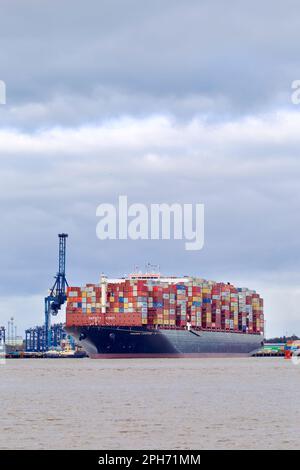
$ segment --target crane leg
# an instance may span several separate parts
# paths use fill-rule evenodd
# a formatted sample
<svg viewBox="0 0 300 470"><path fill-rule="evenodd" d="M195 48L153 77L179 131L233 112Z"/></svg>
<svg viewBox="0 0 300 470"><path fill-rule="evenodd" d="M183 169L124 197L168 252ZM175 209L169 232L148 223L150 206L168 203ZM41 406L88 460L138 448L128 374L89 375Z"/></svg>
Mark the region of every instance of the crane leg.
<svg viewBox="0 0 300 470"><path fill-rule="evenodd" d="M51 321L50 304L50 300L47 298L45 298L45 349L46 351L50 348L51 344Z"/></svg>

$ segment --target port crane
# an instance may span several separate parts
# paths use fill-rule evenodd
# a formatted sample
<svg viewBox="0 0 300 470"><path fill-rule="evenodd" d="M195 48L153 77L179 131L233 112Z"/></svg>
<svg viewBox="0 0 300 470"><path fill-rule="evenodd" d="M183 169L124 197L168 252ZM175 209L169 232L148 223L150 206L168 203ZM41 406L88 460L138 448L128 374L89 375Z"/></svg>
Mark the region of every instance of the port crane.
<svg viewBox="0 0 300 470"><path fill-rule="evenodd" d="M66 288L68 285L65 274L66 262L66 240L69 234L62 233L58 235L59 239L59 266L58 271L55 277L55 281L53 287L50 289L49 294L45 299L45 349L48 350L52 347L51 329L51 315L56 316L67 298L66 293Z"/></svg>

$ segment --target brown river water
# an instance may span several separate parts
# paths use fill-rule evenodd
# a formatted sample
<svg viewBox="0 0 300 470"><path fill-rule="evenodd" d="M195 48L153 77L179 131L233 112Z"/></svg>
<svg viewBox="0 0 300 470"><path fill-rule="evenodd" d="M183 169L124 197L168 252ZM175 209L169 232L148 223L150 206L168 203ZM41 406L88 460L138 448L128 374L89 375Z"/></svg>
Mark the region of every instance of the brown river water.
<svg viewBox="0 0 300 470"><path fill-rule="evenodd" d="M299 425L300 421L300 366L281 358L207 359L136 359L124 360L55 359L7 360L5 365L0 365L0 392L1 408L0 449L214 449L300 449Z"/></svg>

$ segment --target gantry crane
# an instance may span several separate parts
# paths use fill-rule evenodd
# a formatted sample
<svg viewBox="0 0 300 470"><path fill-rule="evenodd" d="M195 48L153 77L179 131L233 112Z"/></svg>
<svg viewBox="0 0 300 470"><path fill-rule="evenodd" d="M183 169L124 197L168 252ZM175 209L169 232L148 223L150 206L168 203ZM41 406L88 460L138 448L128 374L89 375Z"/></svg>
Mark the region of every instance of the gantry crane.
<svg viewBox="0 0 300 470"><path fill-rule="evenodd" d="M59 239L59 267L57 275L55 277L55 282L47 297L45 297L45 346L46 350L50 349L52 345L51 332L51 315L56 316L61 307L65 302L67 298L66 293L66 288L68 285L65 274L66 262L66 241L68 234L63 233L58 235Z"/></svg>

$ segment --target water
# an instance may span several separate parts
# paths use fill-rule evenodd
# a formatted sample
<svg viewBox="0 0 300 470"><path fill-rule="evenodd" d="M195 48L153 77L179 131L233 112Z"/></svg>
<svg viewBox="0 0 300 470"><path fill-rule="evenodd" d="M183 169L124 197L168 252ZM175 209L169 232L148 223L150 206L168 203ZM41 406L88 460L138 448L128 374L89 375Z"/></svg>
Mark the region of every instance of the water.
<svg viewBox="0 0 300 470"><path fill-rule="evenodd" d="M300 368L281 358L243 358L239 359L187 359L75 360L71 359L45 360L8 360L5 365L0 366L1 423L0 444L1 449L167 449L204 449L273 448L277 449L300 448L299 428L300 416Z"/></svg>

